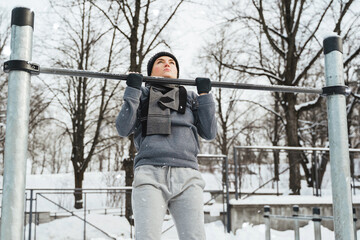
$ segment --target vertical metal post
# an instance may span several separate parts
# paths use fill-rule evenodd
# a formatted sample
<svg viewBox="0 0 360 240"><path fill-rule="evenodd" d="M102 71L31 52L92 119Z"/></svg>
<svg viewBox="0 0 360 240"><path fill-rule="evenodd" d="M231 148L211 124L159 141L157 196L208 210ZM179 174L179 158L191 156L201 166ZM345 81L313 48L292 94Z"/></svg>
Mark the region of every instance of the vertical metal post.
<svg viewBox="0 0 360 240"><path fill-rule="evenodd" d="M316 193L315 191L316 196L320 196L319 191L319 181L318 166L318 162L317 153L315 149L313 152L313 156L315 171L315 187Z"/></svg>
<svg viewBox="0 0 360 240"><path fill-rule="evenodd" d="M293 217L295 217L294 222L294 230L295 240L300 240L299 227L299 220L297 219L299 212L299 207L298 205L294 205L293 208Z"/></svg>
<svg viewBox="0 0 360 240"><path fill-rule="evenodd" d="M314 228L315 240L321 240L321 226L320 209L318 207L314 207L313 210L313 217L312 221L314 222Z"/></svg>
<svg viewBox="0 0 360 240"><path fill-rule="evenodd" d="M276 190L277 194L275 195L279 196L279 158L280 152L278 150L274 149L273 151L274 161L274 179L276 182Z"/></svg>
<svg viewBox="0 0 360 240"><path fill-rule="evenodd" d="M5 240L23 240L24 211L25 199L25 187L28 131L30 96L30 73L19 70L10 71L8 82L8 96L7 107L6 130L4 167L3 195L2 202L2 217L0 235L0 239ZM14 8L12 12L11 25L11 60L23 60L30 61L32 56L32 44L34 20L34 14L29 8Z"/></svg>
<svg viewBox="0 0 360 240"><path fill-rule="evenodd" d="M226 225L227 219L227 212L228 210L225 211L225 192L224 194L225 189L224 188L225 182L223 176L222 182L222 194L221 198L222 196L223 213L223 219L224 229L224 233L228 232L227 231L227 223ZM223 158L222 165L222 175L224 176L225 172L225 160L227 159ZM228 209L227 203L226 205L226 209ZM225 213L226 211L226 215Z"/></svg>
<svg viewBox="0 0 360 240"><path fill-rule="evenodd" d="M32 210L33 194L33 189L31 189L30 192L30 203L29 218L29 230L28 239L31 240L31 229L32 225L31 227L32 223L32 212L33 214Z"/></svg>
<svg viewBox="0 0 360 240"><path fill-rule="evenodd" d="M270 224L270 206L266 205L265 207L264 205L264 214L265 230L265 240L269 240L271 239Z"/></svg>
<svg viewBox="0 0 360 240"><path fill-rule="evenodd" d="M27 215L27 203L28 199L27 198L27 193L25 189L25 199L24 214L24 226L27 226L26 225L27 217L26 213ZM26 227L25 227L23 229L23 238L24 236L23 240L26 240L26 229L27 231Z"/></svg>
<svg viewBox="0 0 360 240"><path fill-rule="evenodd" d="M354 164L355 157L355 153L351 152L349 153L350 157L350 162L351 166L350 164L351 172L352 184L353 194L356 195L356 190L355 181L354 170L355 164L354 166L355 162Z"/></svg>
<svg viewBox="0 0 360 240"><path fill-rule="evenodd" d="M37 210L37 199L38 193L36 193L35 196L35 219L34 234L34 239L36 240L36 226L39 225L39 214ZM55 214L55 220L56 218L56 212Z"/></svg>
<svg viewBox="0 0 360 240"><path fill-rule="evenodd" d="M357 240L357 229L356 225L357 219L356 214L356 210L357 209L353 208L353 215L354 229L354 239Z"/></svg>
<svg viewBox="0 0 360 240"><path fill-rule="evenodd" d="M238 186L238 180L237 165L237 151L235 146L233 150L234 158L233 157L234 161L235 179L235 198L237 201L239 197Z"/></svg>
<svg viewBox="0 0 360 240"><path fill-rule="evenodd" d="M227 232L230 233L231 229L231 212L229 200L229 187L228 170L228 157L225 157L225 175L226 193L226 199L227 211Z"/></svg>
<svg viewBox="0 0 360 240"><path fill-rule="evenodd" d="M352 208L351 189L350 164L348 142L346 103L345 95L341 94L327 95L328 125L330 152L331 175L334 217L335 239L340 240L354 240L353 221ZM342 41L339 36L332 36L324 39L325 69L326 87L336 86L344 86L343 72Z"/></svg>
<svg viewBox="0 0 360 240"><path fill-rule="evenodd" d="M86 199L87 195L85 191L84 196L85 199L84 204L84 240L86 240L86 222L87 224L86 219L86 210L87 212L86 203Z"/></svg>

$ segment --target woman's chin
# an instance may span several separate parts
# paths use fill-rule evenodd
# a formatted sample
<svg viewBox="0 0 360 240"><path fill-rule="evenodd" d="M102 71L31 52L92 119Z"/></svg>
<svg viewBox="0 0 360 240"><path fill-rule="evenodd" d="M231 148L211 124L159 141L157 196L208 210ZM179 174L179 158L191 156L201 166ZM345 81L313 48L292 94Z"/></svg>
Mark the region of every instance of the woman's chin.
<svg viewBox="0 0 360 240"><path fill-rule="evenodd" d="M171 78L175 79L176 77L170 74L164 74L160 75L159 73L159 76L153 75L151 76L156 77L167 78Z"/></svg>
<svg viewBox="0 0 360 240"><path fill-rule="evenodd" d="M172 74L163 74L163 77L166 78L171 78L175 79L176 77Z"/></svg>

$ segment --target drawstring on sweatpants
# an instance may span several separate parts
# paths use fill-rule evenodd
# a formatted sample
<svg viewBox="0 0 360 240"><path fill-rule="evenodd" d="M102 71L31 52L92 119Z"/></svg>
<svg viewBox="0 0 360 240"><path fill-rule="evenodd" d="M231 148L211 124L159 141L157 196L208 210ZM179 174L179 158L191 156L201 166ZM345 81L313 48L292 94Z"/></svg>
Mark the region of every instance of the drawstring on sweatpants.
<svg viewBox="0 0 360 240"><path fill-rule="evenodd" d="M166 172L167 177L166 175L167 183L169 191L171 190L171 181L170 183L171 177L171 166L168 166L167 173Z"/></svg>

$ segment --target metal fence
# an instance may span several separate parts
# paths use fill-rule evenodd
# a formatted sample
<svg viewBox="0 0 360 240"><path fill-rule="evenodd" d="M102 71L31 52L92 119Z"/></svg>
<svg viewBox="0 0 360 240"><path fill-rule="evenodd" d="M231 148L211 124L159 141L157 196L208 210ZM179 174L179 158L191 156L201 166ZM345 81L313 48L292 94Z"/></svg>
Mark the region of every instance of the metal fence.
<svg viewBox="0 0 360 240"><path fill-rule="evenodd" d="M90 214L111 215L125 218L125 194L131 194L131 187L93 188L81 189L82 192L84 204L82 209L74 209L74 193L80 190L71 188L57 189L46 188L40 189L26 189L24 228L24 240L42 240L43 238L38 234L37 229L39 225L66 218L73 217L82 223L82 227L75 230L82 235L82 239L87 239L89 228L97 232L102 239L117 239L114 235L101 227L89 221L88 217ZM215 191L205 191L205 193L211 193L211 197L208 201L204 203L204 206L212 204L212 201L219 195L224 194L223 190ZM134 239L133 226L128 224L129 229L121 235L126 239ZM175 226L172 224L163 231L163 234ZM226 211L226 204L223 204L223 210ZM170 215L167 215L166 219L170 220ZM62 229L63 232L71 229ZM226 221L224 214L223 221ZM2 197L2 189L1 194Z"/></svg>
<svg viewBox="0 0 360 240"><path fill-rule="evenodd" d="M299 206L294 204L293 208L293 212L292 216L275 215L271 214L271 209L268 205L264 207L264 213L263 218L264 216L265 230L265 240L271 240L271 219L280 219L289 221L293 221L294 225L294 240L300 240L299 221L313 221L314 227L314 240L322 240L321 233L321 221L333 221L335 217L331 216L321 216L320 208L314 206L312 211L313 215L299 215ZM354 216L353 218L354 226L354 232L355 240L357 240L356 224L357 220L355 208L353 208L353 212Z"/></svg>
<svg viewBox="0 0 360 240"><path fill-rule="evenodd" d="M322 196L322 188L324 177L327 176L330 182L330 173L325 172L327 168L330 169L330 165L329 148L280 147L262 146L234 146L234 177L235 199L243 199L264 190L277 195L281 195L281 183L284 189L288 189L288 176L291 165L289 163L289 152L299 160L295 164L302 164L301 173L304 176L308 186L313 188L313 196ZM350 162L353 194L356 194L356 189L360 187L357 184L360 177L360 149L349 149L350 155Z"/></svg>

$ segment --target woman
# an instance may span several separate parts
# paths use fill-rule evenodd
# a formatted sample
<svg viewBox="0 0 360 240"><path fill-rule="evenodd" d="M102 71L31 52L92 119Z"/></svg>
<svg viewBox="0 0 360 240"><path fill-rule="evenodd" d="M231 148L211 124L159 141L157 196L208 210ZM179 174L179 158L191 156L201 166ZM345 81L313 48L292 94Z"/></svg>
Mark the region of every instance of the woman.
<svg viewBox="0 0 360 240"><path fill-rule="evenodd" d="M133 133L135 145L138 152L134 162L134 177L132 195L132 202L135 225L135 239L140 240L160 240L163 220L168 208L174 220L180 240L200 240L205 239L203 208L203 191L205 184L198 169L197 155L199 150L198 135L208 140L214 139L216 134L215 104L209 91L211 90L211 81L206 78L196 78L196 84L198 93L187 91L184 87L172 84L148 84L144 87L141 86L143 79L142 74L129 74L124 95L124 103L116 120L116 125L119 135L125 137ZM170 78L179 78L179 65L175 56L167 52L159 52L150 59L147 66L148 76Z"/></svg>

